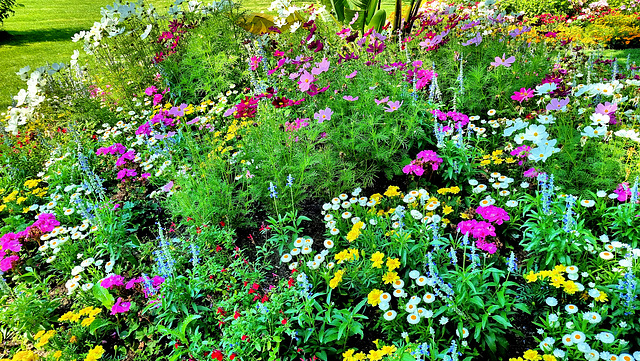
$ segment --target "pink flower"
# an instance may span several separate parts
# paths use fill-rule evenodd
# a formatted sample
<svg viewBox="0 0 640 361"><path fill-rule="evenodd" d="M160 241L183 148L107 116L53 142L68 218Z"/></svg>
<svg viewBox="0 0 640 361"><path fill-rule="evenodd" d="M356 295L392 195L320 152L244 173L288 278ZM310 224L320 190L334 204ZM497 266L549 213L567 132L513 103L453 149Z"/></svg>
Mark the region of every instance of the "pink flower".
<svg viewBox="0 0 640 361"><path fill-rule="evenodd" d="M343 99L348 101L352 101L353 102L358 100L359 98L358 96L354 97L349 95L347 96L343 96Z"/></svg>
<svg viewBox="0 0 640 361"><path fill-rule="evenodd" d="M377 105L381 105L380 104L388 102L389 98L388 96L380 100L374 98L374 102L375 101Z"/></svg>
<svg viewBox="0 0 640 361"><path fill-rule="evenodd" d="M318 112L314 114L314 118L319 121L318 122L318 123L322 123L326 120L330 120L333 113L334 113L328 106L327 108Z"/></svg>
<svg viewBox="0 0 640 361"><path fill-rule="evenodd" d="M424 162L429 163L432 165L432 170L438 170L440 164L443 163L443 159L438 156L436 152L429 150L424 150L420 152L419 152L416 157L417 160L422 160L424 164Z"/></svg>
<svg viewBox="0 0 640 361"><path fill-rule="evenodd" d="M14 233L7 233L0 238L0 249L4 250L8 250L18 253L21 249L21 245L18 239L18 235Z"/></svg>
<svg viewBox="0 0 640 361"><path fill-rule="evenodd" d="M130 310L131 304L130 302L123 302L123 299L119 296L116 302L112 307L110 315L115 315L119 313L124 313Z"/></svg>
<svg viewBox="0 0 640 361"><path fill-rule="evenodd" d="M497 67L503 65L501 66L510 67L515 61L515 56L511 56L511 57L505 59L506 56L504 52L502 58L498 57L495 57L495 62L491 62L490 65L491 65L497 68Z"/></svg>
<svg viewBox="0 0 640 361"><path fill-rule="evenodd" d="M487 236L491 236L496 237L495 229L490 223L482 221L478 221L474 219L466 221L463 221L458 224L458 228L462 234L471 234L476 240L484 241Z"/></svg>
<svg viewBox="0 0 640 361"><path fill-rule="evenodd" d="M315 77L310 73L305 70L305 71L300 77L298 81L299 89L301 91L307 91L310 87L311 84L315 81L316 81Z"/></svg>
<svg viewBox="0 0 640 361"><path fill-rule="evenodd" d="M162 102L163 96L162 94L155 94L153 98L153 104L154 106L160 104Z"/></svg>
<svg viewBox="0 0 640 361"><path fill-rule="evenodd" d="M145 93L147 96L151 96L157 92L157 88L155 86L151 86L145 89Z"/></svg>
<svg viewBox="0 0 640 361"><path fill-rule="evenodd" d="M355 71L350 74L345 76L345 78L349 79L353 78L357 75L358 71Z"/></svg>
<svg viewBox="0 0 640 361"><path fill-rule="evenodd" d="M522 89L519 91L515 91L514 93L511 97L512 100L515 100L521 103L524 101L529 99L533 97L533 89L520 88Z"/></svg>
<svg viewBox="0 0 640 361"><path fill-rule="evenodd" d="M402 102L398 101L394 101L396 102L388 102L387 104L388 108L385 109L385 112L393 112L397 110L402 104Z"/></svg>
<svg viewBox="0 0 640 361"><path fill-rule="evenodd" d="M262 61L262 57L256 57L254 56L250 58L250 68L253 72L254 71L258 68L258 64Z"/></svg>
<svg viewBox="0 0 640 361"><path fill-rule="evenodd" d="M420 165L414 164L413 162L403 167L403 173L408 174L414 174L417 176L421 176L424 174L424 170Z"/></svg>
<svg viewBox="0 0 640 361"><path fill-rule="evenodd" d="M101 281L100 285L105 288L108 289L115 287L123 286L124 284L124 277L119 275L113 275L108 277Z"/></svg>
<svg viewBox="0 0 640 361"><path fill-rule="evenodd" d="M533 167L531 167L531 168L525 171L523 175L527 178L533 178L537 176L538 174L537 170Z"/></svg>
<svg viewBox="0 0 640 361"><path fill-rule="evenodd" d="M476 212L482 216L486 220L490 222L494 222L499 225L503 224L503 221L506 221L510 220L508 213L502 208L491 205L484 207L481 206L476 209Z"/></svg>
<svg viewBox="0 0 640 361"><path fill-rule="evenodd" d="M19 260L19 256L15 255L13 255L0 260L0 271L5 272L12 268L13 267L13 263Z"/></svg>

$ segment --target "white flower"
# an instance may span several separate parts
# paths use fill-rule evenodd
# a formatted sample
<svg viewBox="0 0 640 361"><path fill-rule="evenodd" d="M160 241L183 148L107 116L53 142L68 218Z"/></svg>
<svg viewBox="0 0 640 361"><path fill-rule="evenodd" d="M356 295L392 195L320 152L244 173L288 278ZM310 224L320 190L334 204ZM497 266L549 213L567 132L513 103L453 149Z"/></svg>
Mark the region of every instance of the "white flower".
<svg viewBox="0 0 640 361"><path fill-rule="evenodd" d="M443 325L447 324L449 320L447 317L443 316L442 316L439 321L440 324Z"/></svg>
<svg viewBox="0 0 640 361"><path fill-rule="evenodd" d="M547 297L545 301L547 305L552 306L550 307L555 307L558 303L557 299L553 297Z"/></svg>
<svg viewBox="0 0 640 361"><path fill-rule="evenodd" d="M389 303L391 300L391 295L389 293L385 292L386 293L382 293L379 298L381 303Z"/></svg>
<svg viewBox="0 0 640 361"><path fill-rule="evenodd" d="M410 271L409 276L411 279L417 279L420 275L419 271L415 270L411 270L413 271Z"/></svg>
<svg viewBox="0 0 640 361"><path fill-rule="evenodd" d="M103 263L105 261L101 260L96 260L98 261L94 261L96 262L94 263L96 267L100 267Z"/></svg>
<svg viewBox="0 0 640 361"><path fill-rule="evenodd" d="M349 212L343 212L342 214L342 218L344 219L348 219L353 215Z"/></svg>
<svg viewBox="0 0 640 361"><path fill-rule="evenodd" d="M92 289L93 285L93 283L87 283L83 285L82 288L83 291L87 291L91 289Z"/></svg>
<svg viewBox="0 0 640 361"><path fill-rule="evenodd" d="M416 313L410 313L407 317L407 322L411 324L415 324L419 323L420 319L420 316Z"/></svg>
<svg viewBox="0 0 640 361"><path fill-rule="evenodd" d="M404 287L404 281L401 280L401 279L397 279L399 280L394 281L393 286L393 288L398 289L400 289Z"/></svg>
<svg viewBox="0 0 640 361"><path fill-rule="evenodd" d="M585 207L589 208L594 206L595 205L595 201L591 200L583 200L579 203L584 207Z"/></svg>
<svg viewBox="0 0 640 361"><path fill-rule="evenodd" d="M303 238L299 237L294 242L294 246L296 247L300 247L300 248L304 246L305 244L305 242Z"/></svg>
<svg viewBox="0 0 640 361"><path fill-rule="evenodd" d="M301 253L301 249L296 247L294 248L290 251L290 254L293 256L295 256Z"/></svg>
<svg viewBox="0 0 640 361"><path fill-rule="evenodd" d="M379 309L384 311L388 310L390 306L389 302L381 302L381 304L380 302L378 306L379 308Z"/></svg>
<svg viewBox="0 0 640 361"><path fill-rule="evenodd" d="M423 276L420 276L416 278L416 283L418 286L422 286L426 285L428 280L427 277ZM425 301L426 303L426 300Z"/></svg>
<svg viewBox="0 0 640 361"><path fill-rule="evenodd" d="M324 242L324 244L325 248L330 249L334 247L334 242L330 239L326 239Z"/></svg>
<svg viewBox="0 0 640 361"><path fill-rule="evenodd" d="M598 190L596 194L598 197L602 198L607 196L607 192L603 190Z"/></svg>
<svg viewBox="0 0 640 361"><path fill-rule="evenodd" d="M506 206L511 208L519 206L518 205L518 201L515 200L511 200L506 202Z"/></svg>
<svg viewBox="0 0 640 361"><path fill-rule="evenodd" d="M48 263L52 263L56 258L56 256L54 255L51 256L46 259L47 264Z"/></svg>
<svg viewBox="0 0 640 361"><path fill-rule="evenodd" d="M301 250L301 254L303 254L303 255L311 253L312 250L311 247L307 246L304 246Z"/></svg>
<svg viewBox="0 0 640 361"><path fill-rule="evenodd" d="M84 271L84 268L81 266L76 266L72 269L71 273L74 277L75 276Z"/></svg>
<svg viewBox="0 0 640 361"><path fill-rule="evenodd" d="M385 320L390 321L394 319L395 319L396 315L397 315L396 311L392 310L388 310L390 311L385 312L384 316L383 316Z"/></svg>
<svg viewBox="0 0 640 361"><path fill-rule="evenodd" d="M288 253L284 253L281 258L281 262L288 263L291 261L292 261L292 255Z"/></svg>
<svg viewBox="0 0 640 361"><path fill-rule="evenodd" d="M81 263L81 267L85 268L90 266L94 261L94 259L92 258L88 258Z"/></svg>
<svg viewBox="0 0 640 361"><path fill-rule="evenodd" d="M411 313L417 313L417 305L416 305L412 303L407 303L407 305L405 307L406 312Z"/></svg>

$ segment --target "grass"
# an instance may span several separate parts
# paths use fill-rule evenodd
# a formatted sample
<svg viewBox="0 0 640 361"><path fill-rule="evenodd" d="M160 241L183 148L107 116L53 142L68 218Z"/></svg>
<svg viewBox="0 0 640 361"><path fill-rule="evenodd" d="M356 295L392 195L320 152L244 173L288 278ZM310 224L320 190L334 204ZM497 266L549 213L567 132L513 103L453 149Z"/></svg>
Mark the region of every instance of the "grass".
<svg viewBox="0 0 640 361"><path fill-rule="evenodd" d="M81 49L81 44L71 42L71 37L77 32L89 29L95 21L100 21L100 8L112 3L107 0L20 0L24 7L17 7L15 14L4 22L4 27L0 29L6 31L9 35L8 39L0 38L0 112L4 111L11 103L10 97L26 86L15 74L19 69L27 65L34 69L47 63L63 62L68 63L71 55L75 49ZM171 0L153 0L148 2L152 3L158 8L164 8Z"/></svg>

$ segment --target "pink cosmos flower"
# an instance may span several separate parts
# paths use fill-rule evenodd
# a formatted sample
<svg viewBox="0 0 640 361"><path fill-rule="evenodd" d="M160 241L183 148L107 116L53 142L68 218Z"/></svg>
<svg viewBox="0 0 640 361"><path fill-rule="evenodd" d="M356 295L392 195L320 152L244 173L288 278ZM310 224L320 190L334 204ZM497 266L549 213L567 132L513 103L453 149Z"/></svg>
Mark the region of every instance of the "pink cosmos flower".
<svg viewBox="0 0 640 361"><path fill-rule="evenodd" d="M393 102L388 102L387 104L388 108L385 109L385 112L393 112L399 109L403 102L397 101Z"/></svg>
<svg viewBox="0 0 640 361"><path fill-rule="evenodd" d="M316 81L315 76L310 73L305 70L305 71L300 77L298 81L299 89L301 91L307 91L310 87L311 84L315 81Z"/></svg>
<svg viewBox="0 0 640 361"><path fill-rule="evenodd" d="M538 173L536 169L533 167L530 168L524 172L523 176L527 178L532 178L537 177Z"/></svg>
<svg viewBox="0 0 640 361"><path fill-rule="evenodd" d="M350 96L343 96L343 99L348 101L352 101L353 102L358 100L359 98L358 96L354 97L349 95Z"/></svg>
<svg viewBox="0 0 640 361"><path fill-rule="evenodd" d="M254 56L250 58L250 69L253 71L257 70L258 66L258 64L262 61L262 57L256 57Z"/></svg>
<svg viewBox="0 0 640 361"><path fill-rule="evenodd" d="M120 296L114 305L112 307L110 315L115 315L119 313L123 313L128 312L131 306L131 302L123 302L123 299Z"/></svg>
<svg viewBox="0 0 640 361"><path fill-rule="evenodd" d="M345 78L349 79L353 78L357 75L358 71L355 71L350 74L345 76Z"/></svg>
<svg viewBox="0 0 640 361"><path fill-rule="evenodd" d="M388 96L380 100L374 98L374 102L375 101L377 105L381 105L380 104L388 102L389 98Z"/></svg>
<svg viewBox="0 0 640 361"><path fill-rule="evenodd" d="M519 91L514 91L514 95L511 96L511 99L520 102L520 103L533 97L533 89L520 88L522 89Z"/></svg>
<svg viewBox="0 0 640 361"><path fill-rule="evenodd" d="M512 57L506 58L506 53L503 53L503 57L502 58L498 57L495 57L495 62L491 62L490 65L497 68L497 67L503 65L501 66L510 67L515 61L515 56L510 56Z"/></svg>
<svg viewBox="0 0 640 361"><path fill-rule="evenodd" d="M328 106L327 108L318 112L314 114L314 118L319 121L318 122L318 123L322 123L326 120L330 120L333 113L334 113Z"/></svg>
<svg viewBox="0 0 640 361"><path fill-rule="evenodd" d="M557 98L553 98L550 103L546 106L546 110L561 110L569 104L570 100L568 97L567 98L558 100Z"/></svg>

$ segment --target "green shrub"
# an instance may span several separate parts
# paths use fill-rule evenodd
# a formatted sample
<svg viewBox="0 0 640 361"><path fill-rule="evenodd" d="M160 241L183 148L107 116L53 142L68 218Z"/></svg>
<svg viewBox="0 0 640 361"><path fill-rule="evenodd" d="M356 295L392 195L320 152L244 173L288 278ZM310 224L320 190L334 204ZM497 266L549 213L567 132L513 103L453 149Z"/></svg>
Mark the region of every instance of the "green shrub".
<svg viewBox="0 0 640 361"><path fill-rule="evenodd" d="M17 5L15 0L0 0L0 25L2 25L4 20L8 18L11 15L15 13L16 12L12 9L15 7L19 5L18 3Z"/></svg>
<svg viewBox="0 0 640 361"><path fill-rule="evenodd" d="M558 14L566 14L572 10L572 3L568 0L502 0L497 3L500 8L508 13L514 12L516 13L523 12L529 16L533 16L545 13Z"/></svg>

